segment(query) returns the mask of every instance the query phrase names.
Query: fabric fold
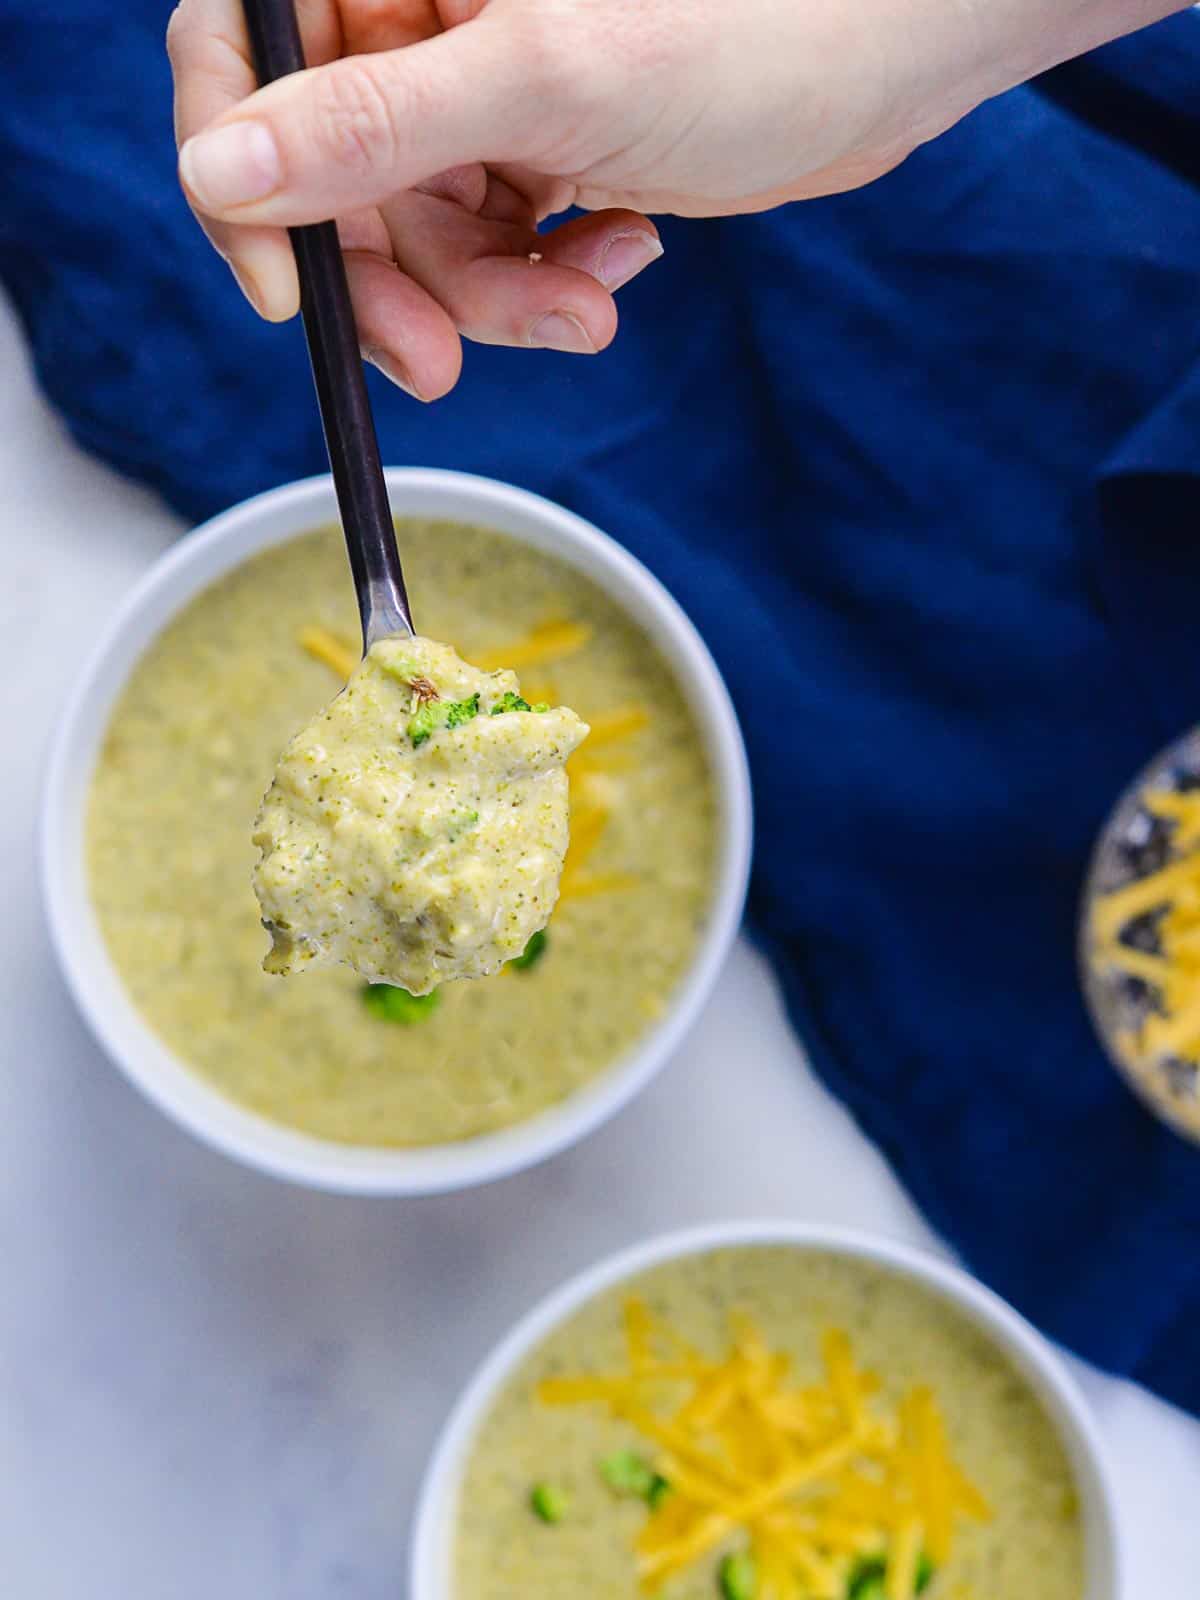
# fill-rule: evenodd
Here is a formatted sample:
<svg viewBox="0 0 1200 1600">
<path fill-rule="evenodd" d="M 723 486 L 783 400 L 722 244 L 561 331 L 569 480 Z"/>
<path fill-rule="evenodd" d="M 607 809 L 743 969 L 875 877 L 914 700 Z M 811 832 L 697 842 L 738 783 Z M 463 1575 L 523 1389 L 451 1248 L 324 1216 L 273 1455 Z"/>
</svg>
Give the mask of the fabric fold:
<svg viewBox="0 0 1200 1600">
<path fill-rule="evenodd" d="M 1200 718 L 1200 696 L 1197 692 L 1197 619 L 1200 615 L 1200 564 L 1196 554 L 1200 533 L 1200 366 L 1198 362 L 1119 442 L 1101 468 L 1096 485 L 1100 515 L 1093 530 L 1096 587 L 1120 645 L 1131 684 L 1135 686 L 1142 717 L 1156 748 L 1180 736 Z"/>
</svg>

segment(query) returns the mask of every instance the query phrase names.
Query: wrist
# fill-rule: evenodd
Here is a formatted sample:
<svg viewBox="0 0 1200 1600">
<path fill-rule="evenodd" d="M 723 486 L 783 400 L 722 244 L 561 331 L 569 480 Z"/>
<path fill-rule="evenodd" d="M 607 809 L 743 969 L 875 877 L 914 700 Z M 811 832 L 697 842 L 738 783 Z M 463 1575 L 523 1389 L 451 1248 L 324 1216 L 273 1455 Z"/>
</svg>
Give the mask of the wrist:
<svg viewBox="0 0 1200 1600">
<path fill-rule="evenodd" d="M 1152 24 L 1189 7 L 1185 0 L 1049 0 L 1007 0 L 995 7 L 1001 30 L 1000 53 L 992 68 L 993 80 L 983 98 L 1000 92 L 1094 48 Z M 979 0 L 967 0 L 973 7 Z"/>
<path fill-rule="evenodd" d="M 899 26 L 896 58 L 912 61 L 917 79 L 891 108 L 899 122 L 877 129 L 877 141 L 906 150 L 936 137 L 985 101 L 1065 61 L 1189 7 L 1185 0 L 911 0 L 890 14 Z"/>
</svg>

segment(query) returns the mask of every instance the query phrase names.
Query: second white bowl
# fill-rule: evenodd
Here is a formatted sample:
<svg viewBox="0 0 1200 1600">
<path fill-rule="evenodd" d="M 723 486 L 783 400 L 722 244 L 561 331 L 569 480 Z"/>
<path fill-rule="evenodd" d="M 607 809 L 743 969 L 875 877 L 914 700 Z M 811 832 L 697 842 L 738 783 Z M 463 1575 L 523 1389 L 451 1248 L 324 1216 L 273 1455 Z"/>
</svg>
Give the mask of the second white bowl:
<svg viewBox="0 0 1200 1600">
<path fill-rule="evenodd" d="M 468 1600 L 454 1592 L 453 1567 L 457 1495 L 477 1430 L 514 1372 L 552 1331 L 598 1295 L 664 1262 L 721 1249 L 769 1245 L 837 1254 L 876 1264 L 881 1271 L 906 1278 L 948 1304 L 977 1327 L 1009 1361 L 1037 1397 L 1063 1441 L 1079 1492 L 1084 1538 L 1086 1582 L 1084 1600 L 1120 1600 L 1121 1566 L 1114 1496 L 1095 1429 L 1076 1385 L 1047 1341 L 1011 1307 L 964 1272 L 926 1253 L 881 1237 L 831 1227 L 786 1221 L 752 1221 L 705 1226 L 652 1239 L 586 1270 L 537 1306 L 503 1339 L 479 1369 L 451 1413 L 438 1442 L 420 1492 L 412 1540 L 409 1600 Z"/>
</svg>

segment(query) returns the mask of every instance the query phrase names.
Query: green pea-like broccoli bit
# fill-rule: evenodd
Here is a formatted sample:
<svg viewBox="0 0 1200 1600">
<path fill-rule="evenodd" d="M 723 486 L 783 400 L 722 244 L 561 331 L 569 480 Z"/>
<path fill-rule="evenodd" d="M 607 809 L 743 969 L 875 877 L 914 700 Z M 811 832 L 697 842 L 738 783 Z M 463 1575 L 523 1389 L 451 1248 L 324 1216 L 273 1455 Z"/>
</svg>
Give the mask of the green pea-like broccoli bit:
<svg viewBox="0 0 1200 1600">
<path fill-rule="evenodd" d="M 540 702 L 531 704 L 520 695 L 512 691 L 507 691 L 491 706 L 490 715 L 495 716 L 514 711 L 544 713 L 550 710 L 549 702 Z"/>
<path fill-rule="evenodd" d="M 757 1590 L 757 1572 L 752 1556 L 745 1551 L 728 1554 L 722 1561 L 719 1570 L 719 1588 L 724 1600 L 753 1600 Z"/>
<path fill-rule="evenodd" d="M 480 696 L 478 692 L 461 701 L 432 700 L 422 705 L 413 714 L 408 723 L 407 730 L 414 748 L 419 748 L 440 728 L 454 728 L 472 720 L 478 713 Z"/>
<path fill-rule="evenodd" d="M 885 1580 L 883 1575 L 869 1577 L 847 1591 L 848 1596 L 853 1600 L 885 1600 Z"/>
<path fill-rule="evenodd" d="M 568 1500 L 564 1493 L 552 1485 L 543 1482 L 534 1485 L 530 1492 L 530 1506 L 534 1513 L 546 1524 L 555 1524 L 564 1519 L 568 1509 Z"/>
<path fill-rule="evenodd" d="M 518 694 L 512 691 L 507 691 L 491 706 L 490 715 L 495 716 L 510 712 L 518 711 L 527 712 L 531 710 L 530 704 Z"/>
<path fill-rule="evenodd" d="M 601 1459 L 598 1465 L 600 1473 L 608 1487 L 616 1493 L 649 1501 L 658 1475 L 647 1460 L 633 1451 L 621 1450 Z"/>
<path fill-rule="evenodd" d="M 543 929 L 534 932 L 520 955 L 511 959 L 509 965 L 516 971 L 526 971 L 534 967 L 544 955 L 548 945 L 549 939 L 547 931 Z"/>
<path fill-rule="evenodd" d="M 656 1472 L 653 1477 L 646 1499 L 652 1510 L 656 1510 L 671 1491 L 671 1485 L 668 1479 L 661 1474 Z"/>
<path fill-rule="evenodd" d="M 851 1574 L 847 1591 L 847 1600 L 884 1600 L 886 1592 L 886 1563 L 882 1558 L 872 1557 L 860 1561 Z M 932 1581 L 935 1570 L 932 1562 L 926 1553 L 922 1553 L 918 1563 L 915 1587 L 918 1594 L 922 1593 Z"/>
<path fill-rule="evenodd" d="M 859 1562 L 851 1573 L 847 1590 L 847 1600 L 883 1600 L 886 1570 L 885 1561 L 877 1558 L 868 1558 Z"/>
<path fill-rule="evenodd" d="M 362 990 L 362 1000 L 368 1011 L 379 1020 L 410 1025 L 429 1018 L 440 1002 L 440 992 L 437 988 L 424 995 L 416 996 L 400 987 L 384 983 L 367 983 Z"/>
</svg>

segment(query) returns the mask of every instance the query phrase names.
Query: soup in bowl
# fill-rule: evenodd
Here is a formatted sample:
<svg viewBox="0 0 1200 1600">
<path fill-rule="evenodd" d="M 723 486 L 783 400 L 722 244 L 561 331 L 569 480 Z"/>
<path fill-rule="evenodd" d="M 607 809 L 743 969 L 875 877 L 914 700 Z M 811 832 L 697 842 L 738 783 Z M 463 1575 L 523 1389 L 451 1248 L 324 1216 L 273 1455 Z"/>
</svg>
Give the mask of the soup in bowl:
<svg viewBox="0 0 1200 1600">
<path fill-rule="evenodd" d="M 592 732 L 570 761 L 571 842 L 552 924 L 498 975 L 416 996 L 331 968 L 284 979 L 261 970 L 268 943 L 251 887 L 253 818 L 283 745 L 337 692 L 357 660 L 355 605 L 328 479 L 294 485 L 238 507 L 181 542 L 137 588 L 85 669 L 51 761 L 43 844 L 47 900 L 57 949 L 79 1001 L 110 1053 L 159 1105 L 226 1150 L 282 1175 L 337 1188 L 411 1193 L 464 1185 L 528 1164 L 587 1132 L 637 1090 L 678 1043 L 712 985 L 739 921 L 748 864 L 749 804 L 744 752 L 725 689 L 696 632 L 655 579 L 611 540 L 559 507 L 507 486 L 448 473 L 395 470 L 388 474 L 403 555 L 422 626 L 484 669 L 514 667 L 531 699 L 578 706 Z"/>
<path fill-rule="evenodd" d="M 709 1228 L 654 1241 L 587 1272 L 532 1313 L 485 1363 L 447 1423 L 422 1489 L 413 1545 L 411 1600 L 506 1600 L 516 1594 L 569 1594 L 579 1600 L 648 1594 L 679 1600 L 1113 1600 L 1119 1592 L 1112 1502 L 1091 1425 L 1071 1382 L 1046 1343 L 1009 1308 L 958 1270 L 891 1242 L 798 1224 L 762 1223 Z"/>
</svg>

